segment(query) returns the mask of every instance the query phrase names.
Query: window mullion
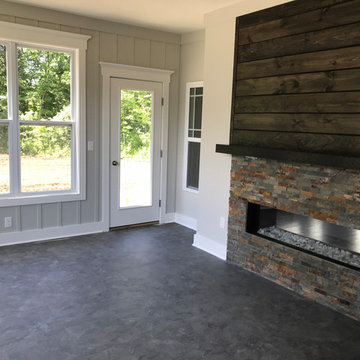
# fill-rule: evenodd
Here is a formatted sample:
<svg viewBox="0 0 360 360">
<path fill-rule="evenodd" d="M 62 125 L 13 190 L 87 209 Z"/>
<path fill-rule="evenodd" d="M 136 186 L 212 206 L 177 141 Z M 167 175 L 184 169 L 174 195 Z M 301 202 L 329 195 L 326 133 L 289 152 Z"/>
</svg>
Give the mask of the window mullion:
<svg viewBox="0 0 360 360">
<path fill-rule="evenodd" d="M 8 84 L 8 100 L 10 124 L 9 131 L 9 147 L 10 169 L 10 190 L 12 194 L 16 194 L 20 193 L 20 131 L 18 101 L 18 82 L 17 59 L 17 48 L 15 43 L 9 43 L 7 47 Z"/>
<path fill-rule="evenodd" d="M 40 121 L 34 120 L 19 120 L 20 125 L 39 126 L 70 126 L 73 124 L 75 124 L 75 122 L 71 121 L 62 121 L 42 120 L 38 120 Z"/>
</svg>

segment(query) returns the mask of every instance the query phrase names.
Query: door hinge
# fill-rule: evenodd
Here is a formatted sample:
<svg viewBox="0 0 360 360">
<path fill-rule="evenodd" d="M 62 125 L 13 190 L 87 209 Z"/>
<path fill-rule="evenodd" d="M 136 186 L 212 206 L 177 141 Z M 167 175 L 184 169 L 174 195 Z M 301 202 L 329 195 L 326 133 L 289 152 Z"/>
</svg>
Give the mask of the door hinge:
<svg viewBox="0 0 360 360">
<path fill-rule="evenodd" d="M 162 97 L 161 101 L 161 105 L 164 106 L 164 98 Z"/>
<path fill-rule="evenodd" d="M 161 200 L 159 200 L 159 207 L 161 207 Z"/>
<path fill-rule="evenodd" d="M 163 156 L 163 150 L 160 150 L 160 158 L 164 157 Z"/>
</svg>

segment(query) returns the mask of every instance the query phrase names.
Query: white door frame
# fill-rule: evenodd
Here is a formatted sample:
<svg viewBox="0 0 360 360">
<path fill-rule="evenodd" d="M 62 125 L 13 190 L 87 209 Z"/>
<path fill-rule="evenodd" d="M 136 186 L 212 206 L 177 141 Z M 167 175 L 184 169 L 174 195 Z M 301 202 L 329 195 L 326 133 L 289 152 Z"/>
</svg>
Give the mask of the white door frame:
<svg viewBox="0 0 360 360">
<path fill-rule="evenodd" d="M 174 71 L 148 68 L 119 64 L 100 62 L 102 78 L 102 174 L 102 220 L 105 226 L 108 230 L 110 226 L 110 204 L 109 200 L 110 192 L 110 102 L 111 93 L 110 88 L 110 79 L 113 77 L 134 80 L 152 81 L 162 83 L 163 95 L 162 117 L 161 136 L 161 147 L 163 155 L 161 161 L 160 188 L 160 194 L 162 206 L 160 207 L 159 220 L 160 223 L 165 222 L 166 208 L 167 174 L 168 131 L 169 97 L 169 91 L 170 79 Z"/>
</svg>

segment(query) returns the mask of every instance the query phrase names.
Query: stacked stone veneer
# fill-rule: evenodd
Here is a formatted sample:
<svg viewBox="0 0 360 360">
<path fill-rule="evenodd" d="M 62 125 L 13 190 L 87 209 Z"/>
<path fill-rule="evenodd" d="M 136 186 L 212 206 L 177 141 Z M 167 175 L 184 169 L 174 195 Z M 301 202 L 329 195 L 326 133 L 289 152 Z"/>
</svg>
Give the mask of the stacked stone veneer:
<svg viewBox="0 0 360 360">
<path fill-rule="evenodd" d="M 332 262 L 246 232 L 247 202 L 251 202 L 306 216 L 353 228 L 360 229 L 360 171 L 323 168 L 308 165 L 283 163 L 277 161 L 233 156 L 232 164 L 227 259 L 249 270 L 341 312 L 360 321 L 360 272 Z"/>
</svg>

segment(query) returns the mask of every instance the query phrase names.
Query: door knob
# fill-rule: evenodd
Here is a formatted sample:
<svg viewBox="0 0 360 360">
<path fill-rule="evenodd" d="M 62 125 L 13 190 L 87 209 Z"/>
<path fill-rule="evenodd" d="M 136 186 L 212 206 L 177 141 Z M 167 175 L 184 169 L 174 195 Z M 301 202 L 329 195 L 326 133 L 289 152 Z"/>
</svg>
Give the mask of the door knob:
<svg viewBox="0 0 360 360">
<path fill-rule="evenodd" d="M 114 160 L 113 162 L 112 160 L 112 165 L 114 166 L 118 166 L 119 164 L 119 162 Z"/>
</svg>

